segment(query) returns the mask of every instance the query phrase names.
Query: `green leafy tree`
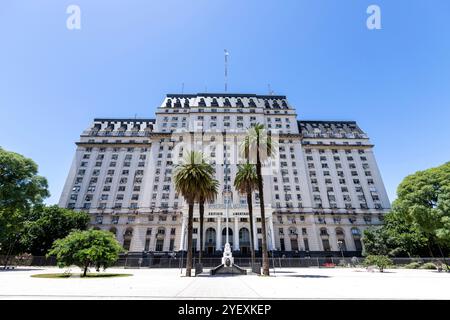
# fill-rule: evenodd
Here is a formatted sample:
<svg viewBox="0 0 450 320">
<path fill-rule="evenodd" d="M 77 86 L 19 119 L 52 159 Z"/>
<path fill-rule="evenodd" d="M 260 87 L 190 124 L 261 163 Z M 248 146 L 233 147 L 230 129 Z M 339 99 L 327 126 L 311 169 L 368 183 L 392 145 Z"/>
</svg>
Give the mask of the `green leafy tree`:
<svg viewBox="0 0 450 320">
<path fill-rule="evenodd" d="M 402 214 L 395 211 L 390 211 L 384 218 L 384 223 L 382 227 L 374 227 L 365 230 L 363 236 L 364 248 L 363 255 L 378 255 L 401 256 L 408 256 L 408 257 L 426 254 L 427 246 L 427 240 L 423 233 L 413 224 L 407 221 Z"/>
<path fill-rule="evenodd" d="M 14 152 L 8 152 L 0 147 L 0 252 L 6 253 L 10 251 L 18 239 L 18 235 L 22 232 L 24 222 L 27 214 L 35 207 L 42 205 L 43 199 L 49 196 L 48 187 L 46 179 L 38 175 L 38 167 L 32 160 Z"/>
<path fill-rule="evenodd" d="M 34 255 L 45 255 L 51 248 L 55 240 L 66 237 L 71 231 L 78 230 L 86 230 L 89 222 L 89 215 L 84 212 L 78 212 L 53 205 L 51 206 L 35 209 L 30 217 L 31 220 L 24 222 L 24 230 L 20 242 L 23 249 L 20 251 L 30 253 Z"/>
<path fill-rule="evenodd" d="M 214 168 L 204 160 L 203 153 L 192 151 L 184 155 L 182 163 L 175 168 L 174 181 L 176 191 L 182 195 L 188 204 L 188 218 L 187 251 L 186 276 L 191 276 L 192 262 L 192 244 L 193 222 L 193 212 L 195 202 L 199 202 L 203 196 L 209 192 L 214 179 Z"/>
<path fill-rule="evenodd" d="M 105 269 L 113 265 L 119 259 L 119 253 L 124 251 L 122 247 L 111 232 L 107 231 L 90 229 L 86 231 L 74 231 L 64 238 L 55 241 L 52 248 L 46 256 L 55 256 L 59 267 L 69 267 L 73 265 L 80 267 L 83 271 L 83 278 L 90 267 L 94 267 L 98 270 L 101 268 Z"/>
<path fill-rule="evenodd" d="M 256 170 L 258 181 L 258 190 L 260 205 L 261 224 L 262 234 L 262 261 L 263 275 L 269 276 L 269 261 L 267 245 L 267 232 L 265 212 L 265 208 L 263 187 L 262 164 L 272 158 L 276 152 L 276 144 L 270 135 L 265 129 L 264 125 L 258 123 L 254 127 L 249 128 L 246 136 L 243 141 L 241 148 L 242 151 L 249 163 L 256 164 Z"/>
<path fill-rule="evenodd" d="M 364 231 L 362 240 L 364 244 L 363 256 L 374 255 L 387 255 L 389 251 L 388 244 L 388 236 L 385 228 L 369 228 Z"/>
<path fill-rule="evenodd" d="M 450 247 L 450 186 L 446 186 L 442 188 L 442 191 L 439 196 L 438 203 L 436 208 L 440 217 L 440 221 L 441 223 L 436 230 L 436 236 L 439 242 L 440 242 L 448 248 Z"/>
<path fill-rule="evenodd" d="M 389 255 L 394 256 L 406 256 L 410 257 L 414 256 L 427 255 L 427 239 L 425 235 L 418 227 L 418 226 L 408 221 L 402 213 L 393 210 L 385 216 L 385 225 L 384 230 L 386 231 L 387 239 L 387 244 L 389 249 Z"/>
<path fill-rule="evenodd" d="M 254 241 L 254 223 L 253 212 L 252 193 L 258 189 L 258 178 L 256 172 L 255 165 L 248 163 L 238 166 L 238 171 L 235 178 L 234 183 L 235 188 L 242 194 L 246 194 L 247 198 L 247 204 L 249 213 L 250 227 L 250 234 L 251 262 L 252 266 L 255 262 Z"/>
<path fill-rule="evenodd" d="M 393 211 L 402 215 L 422 232 L 428 240 L 428 244 L 432 253 L 431 247 L 435 245 L 439 248 L 440 255 L 444 256 L 442 245 L 449 245 L 449 236 L 450 202 L 450 161 L 441 166 L 417 172 L 407 177 L 402 181 L 397 190 L 398 199 L 393 203 Z"/>
<path fill-rule="evenodd" d="M 363 263 L 366 267 L 374 265 L 379 268 L 380 272 L 383 272 L 385 268 L 393 264 L 392 262 L 387 256 L 383 255 L 370 255 L 365 258 Z"/>
</svg>

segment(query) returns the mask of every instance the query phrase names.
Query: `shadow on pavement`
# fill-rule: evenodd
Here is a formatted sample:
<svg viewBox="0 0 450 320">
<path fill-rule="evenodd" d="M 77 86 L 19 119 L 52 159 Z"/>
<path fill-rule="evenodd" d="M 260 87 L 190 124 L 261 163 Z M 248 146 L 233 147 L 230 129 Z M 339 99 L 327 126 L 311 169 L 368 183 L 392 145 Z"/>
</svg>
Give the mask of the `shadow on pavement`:
<svg viewBox="0 0 450 320">
<path fill-rule="evenodd" d="M 290 277 L 307 278 L 331 278 L 330 276 L 318 275 L 301 275 L 295 274 L 297 275 L 287 275 L 283 277 Z"/>
<path fill-rule="evenodd" d="M 0 272 L 8 272 L 25 271 L 36 271 L 43 270 L 45 269 L 35 268 L 22 268 L 6 269 L 6 270 L 2 268 L 0 268 Z"/>
</svg>

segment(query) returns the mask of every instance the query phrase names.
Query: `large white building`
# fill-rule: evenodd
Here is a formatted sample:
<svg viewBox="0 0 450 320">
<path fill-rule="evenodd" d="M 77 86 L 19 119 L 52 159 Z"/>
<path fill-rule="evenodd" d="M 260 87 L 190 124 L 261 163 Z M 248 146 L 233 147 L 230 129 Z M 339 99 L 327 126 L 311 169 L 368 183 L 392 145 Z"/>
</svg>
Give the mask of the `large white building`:
<svg viewBox="0 0 450 320">
<path fill-rule="evenodd" d="M 361 235 L 365 228 L 382 223 L 384 214 L 390 209 L 390 203 L 373 152 L 373 146 L 364 132 L 352 121 L 298 121 L 295 109 L 284 96 L 245 94 L 228 94 L 200 93 L 196 94 L 168 94 L 156 113 L 156 119 L 95 119 L 89 128 L 81 134 L 71 168 L 60 199 L 60 206 L 88 212 L 92 218 L 91 223 L 93 227 L 112 231 L 128 252 L 178 252 L 184 250 L 186 245 L 187 205 L 181 196 L 176 193 L 172 180 L 175 167 L 183 153 L 193 148 L 200 149 L 216 169 L 216 177 L 222 185 L 216 201 L 205 206 L 204 240 L 206 255 L 218 253 L 225 247 L 226 215 L 228 210 L 229 240 L 236 255 L 249 255 L 249 221 L 245 195 L 241 195 L 232 187 L 237 168 L 238 147 L 247 129 L 257 123 L 264 124 L 278 142 L 276 156 L 264 168 L 264 191 L 269 249 L 288 255 L 301 256 L 357 255 L 362 250 Z M 254 248 L 259 251 L 261 245 L 261 219 L 259 213 L 259 198 L 257 192 L 253 194 L 255 223 Z M 197 207 L 194 213 L 194 248 L 200 249 L 198 212 Z M 232 202 L 226 205 L 222 194 L 228 184 L 232 192 Z"/>
</svg>

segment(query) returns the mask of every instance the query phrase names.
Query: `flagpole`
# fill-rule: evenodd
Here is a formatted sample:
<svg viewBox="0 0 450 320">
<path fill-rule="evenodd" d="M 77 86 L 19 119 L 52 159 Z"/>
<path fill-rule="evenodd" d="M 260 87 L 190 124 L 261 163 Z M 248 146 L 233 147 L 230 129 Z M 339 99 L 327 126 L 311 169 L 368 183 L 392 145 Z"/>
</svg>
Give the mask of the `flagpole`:
<svg viewBox="0 0 450 320">
<path fill-rule="evenodd" d="M 225 71 L 224 69 L 225 75 L 224 73 L 225 77 L 225 92 L 227 92 L 227 70 L 228 60 L 227 58 L 229 54 L 227 50 L 225 49 L 224 48 L 224 52 L 225 66 Z"/>
</svg>

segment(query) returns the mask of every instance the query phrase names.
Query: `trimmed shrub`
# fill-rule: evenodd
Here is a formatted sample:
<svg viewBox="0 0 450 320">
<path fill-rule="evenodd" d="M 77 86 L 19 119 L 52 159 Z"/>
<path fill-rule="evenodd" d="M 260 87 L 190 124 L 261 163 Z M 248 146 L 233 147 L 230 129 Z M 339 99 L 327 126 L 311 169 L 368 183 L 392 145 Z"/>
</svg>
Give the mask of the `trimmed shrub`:
<svg viewBox="0 0 450 320">
<path fill-rule="evenodd" d="M 379 272 L 383 272 L 385 268 L 393 264 L 391 260 L 387 256 L 381 255 L 368 255 L 364 260 L 363 264 L 367 267 L 374 265 L 375 266 L 381 271 Z"/>
<path fill-rule="evenodd" d="M 437 269 L 436 265 L 434 263 L 430 262 L 428 263 L 426 263 L 421 266 L 420 265 L 420 269 L 424 269 L 433 270 Z"/>
<path fill-rule="evenodd" d="M 421 267 L 421 264 L 418 262 L 411 262 L 411 263 L 404 265 L 403 268 L 410 269 L 417 269 Z"/>
</svg>

